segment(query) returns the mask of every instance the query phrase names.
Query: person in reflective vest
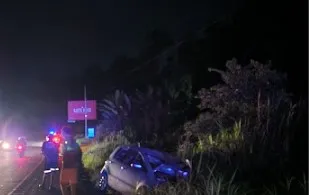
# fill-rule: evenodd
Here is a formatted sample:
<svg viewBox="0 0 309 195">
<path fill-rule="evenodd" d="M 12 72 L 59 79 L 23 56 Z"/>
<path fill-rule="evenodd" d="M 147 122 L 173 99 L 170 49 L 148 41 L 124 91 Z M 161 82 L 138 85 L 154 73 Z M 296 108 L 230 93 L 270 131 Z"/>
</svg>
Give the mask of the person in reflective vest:
<svg viewBox="0 0 309 195">
<path fill-rule="evenodd" d="M 60 176 L 60 180 L 62 195 L 68 195 L 70 194 L 68 190 L 67 186 L 70 186 L 70 189 L 71 195 L 76 195 L 76 189 L 78 181 L 78 172 L 81 165 L 81 150 L 79 146 L 74 139 L 72 129 L 68 127 L 64 127 L 62 131 L 62 136 L 63 134 L 64 141 L 61 146 L 60 155 L 62 156 L 61 169 Z"/>
<path fill-rule="evenodd" d="M 59 152 L 56 143 L 53 142 L 53 135 L 48 135 L 45 142 L 43 142 L 42 149 L 42 153 L 44 156 L 44 170 L 43 175 L 42 182 L 39 186 L 40 188 L 44 188 L 47 176 L 51 177 L 50 178 L 49 187 L 48 186 L 49 191 L 52 187 L 54 178 L 54 172 L 59 170 L 58 166 L 58 162 Z"/>
</svg>

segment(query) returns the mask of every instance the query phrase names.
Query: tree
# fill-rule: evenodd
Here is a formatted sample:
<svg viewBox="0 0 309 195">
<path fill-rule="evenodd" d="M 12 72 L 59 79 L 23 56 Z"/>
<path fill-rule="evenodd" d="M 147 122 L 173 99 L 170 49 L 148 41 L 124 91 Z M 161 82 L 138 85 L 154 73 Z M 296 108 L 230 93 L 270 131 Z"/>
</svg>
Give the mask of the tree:
<svg viewBox="0 0 309 195">
<path fill-rule="evenodd" d="M 292 164 L 296 163 L 293 155 L 291 151 L 293 145 L 301 140 L 294 140 L 299 132 L 299 125 L 302 115 L 303 102 L 294 103 L 292 100 L 292 95 L 286 92 L 285 82 L 286 76 L 270 68 L 272 63 L 262 64 L 252 60 L 247 66 L 241 66 L 235 59 L 227 62 L 225 71 L 209 67 L 209 71 L 217 73 L 221 76 L 222 82 L 208 89 L 200 89 L 197 96 L 200 100 L 199 108 L 201 113 L 196 120 L 185 123 L 184 128 L 184 133 L 178 151 L 194 157 L 193 161 L 203 158 L 208 161 L 216 163 L 216 167 L 223 170 L 227 166 L 237 168 L 237 175 L 235 181 L 239 179 L 247 181 L 251 183 L 258 183 L 262 181 L 265 183 L 274 181 L 281 176 L 282 172 L 287 172 L 291 174 Z M 298 160 L 297 166 L 301 165 Z"/>
<path fill-rule="evenodd" d="M 244 136 L 244 140 L 247 145 L 246 149 L 255 148 L 255 152 L 259 154 L 263 153 L 263 158 L 258 160 L 264 160 L 266 154 L 272 156 L 274 152 L 281 155 L 282 161 L 288 154 L 291 141 L 295 133 L 291 127 L 298 117 L 297 114 L 301 114 L 296 110 L 301 106 L 292 102 L 291 95 L 286 92 L 285 87 L 285 80 L 286 76 L 271 69 L 271 63 L 265 65 L 252 60 L 248 66 L 240 66 L 235 59 L 226 63 L 227 71 L 222 71 L 217 69 L 209 68 L 209 71 L 219 73 L 223 82 L 214 86 L 209 89 L 201 89 L 196 96 L 201 100 L 199 107 L 201 113 L 196 120 L 186 123 L 185 128 L 186 136 L 206 134 L 216 134 L 223 130 L 232 130 L 234 124 L 241 121 L 241 132 Z M 264 149 L 258 148 L 262 144 Z"/>
<path fill-rule="evenodd" d="M 132 122 L 137 130 L 138 128 L 138 133 L 140 136 L 138 139 L 146 141 L 150 140 L 154 136 L 156 136 L 162 132 L 159 132 L 163 130 L 167 127 L 169 111 L 169 106 L 167 101 L 163 99 L 162 89 L 158 87 L 156 88 L 149 85 L 146 92 L 142 92 L 136 89 L 136 92 L 132 99 L 134 111 L 134 117 Z"/>
<path fill-rule="evenodd" d="M 131 111 L 131 101 L 129 97 L 125 92 L 120 90 L 116 90 L 114 94 L 115 95 L 111 95 L 105 99 L 100 103 L 99 104 L 99 111 L 100 111 L 107 129 L 111 130 L 123 130 L 125 126 L 125 123 Z"/>
<path fill-rule="evenodd" d="M 226 63 L 227 71 L 223 71 L 211 68 L 209 68 L 209 72 L 215 72 L 219 73 L 224 83 L 215 85 L 209 89 L 202 89 L 198 92 L 198 96 L 201 100 L 200 109 L 209 111 L 216 120 L 221 121 L 226 126 L 230 126 L 238 120 L 249 121 L 253 124 L 266 124 L 268 119 L 279 111 L 288 107 L 291 102 L 290 96 L 284 89 L 284 83 L 286 76 L 275 71 L 276 70 L 271 70 L 271 63 L 264 65 L 252 60 L 249 65 L 242 67 L 235 59 Z"/>
<path fill-rule="evenodd" d="M 170 106 L 170 113 L 173 122 L 177 122 L 174 124 L 179 124 L 180 121 L 186 120 L 187 113 L 191 106 L 193 99 L 192 87 L 191 76 L 189 75 L 186 75 L 168 80 L 165 80 L 163 84 L 164 85 L 163 89 L 164 89 L 167 95 L 167 99 L 169 100 Z"/>
<path fill-rule="evenodd" d="M 132 106 L 133 110 L 132 125 L 133 129 L 137 131 L 138 139 L 145 141 L 152 141 L 161 146 L 170 144 L 170 142 L 163 139 L 153 140 L 158 137 L 170 137 L 173 133 L 179 135 L 180 131 L 175 131 L 186 117 L 186 114 L 191 104 L 192 97 L 192 88 L 190 76 L 186 75 L 177 81 L 173 80 L 165 80 L 161 85 L 153 86 L 149 85 L 146 91 L 137 90 L 135 94 L 132 97 Z M 176 135 L 176 142 L 178 137 Z M 169 142 L 168 144 L 164 142 Z"/>
</svg>

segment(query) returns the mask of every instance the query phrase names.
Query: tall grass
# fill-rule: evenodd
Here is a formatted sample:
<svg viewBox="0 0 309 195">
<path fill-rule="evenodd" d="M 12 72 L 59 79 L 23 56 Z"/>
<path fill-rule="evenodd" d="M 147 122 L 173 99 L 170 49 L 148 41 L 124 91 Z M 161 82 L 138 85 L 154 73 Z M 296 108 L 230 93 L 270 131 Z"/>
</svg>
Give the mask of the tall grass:
<svg viewBox="0 0 309 195">
<path fill-rule="evenodd" d="M 98 173 L 101 168 L 103 167 L 104 163 L 108 158 L 115 148 L 121 145 L 129 144 L 129 142 L 123 135 L 119 133 L 119 134 L 110 135 L 105 137 L 103 140 L 92 145 L 87 151 L 87 152 L 83 153 L 82 159 L 84 167 L 93 175 L 92 180 L 95 180 Z"/>
<path fill-rule="evenodd" d="M 245 183 L 237 183 L 234 179 L 238 171 L 234 171 L 233 175 L 229 178 L 225 176 L 216 170 L 215 164 L 212 168 L 208 167 L 208 175 L 203 174 L 199 174 L 199 170 L 195 170 L 194 174 L 190 181 L 186 182 L 182 181 L 177 183 L 169 183 L 157 187 L 152 190 L 148 195 L 167 195 L 165 194 L 174 195 L 234 195 L 293 195 L 295 194 L 304 195 L 308 193 L 308 184 L 306 176 L 304 174 L 303 180 L 298 180 L 294 178 L 287 178 L 281 182 L 277 185 L 273 185 L 269 187 L 264 186 L 263 188 L 259 189 L 252 189 Z"/>
<path fill-rule="evenodd" d="M 196 141 L 193 142 L 188 139 L 180 144 L 178 148 L 178 154 L 184 158 L 188 158 L 192 160 L 194 173 L 195 177 L 213 175 L 215 175 L 216 180 L 220 180 L 220 173 L 224 173 L 228 177 L 233 178 L 233 183 L 239 189 L 239 185 L 248 189 L 241 192 L 247 194 L 293 194 L 296 190 L 300 194 L 306 194 L 307 190 L 307 174 L 303 179 L 290 176 L 292 173 L 289 167 L 291 142 L 297 132 L 294 128 L 299 122 L 301 112 L 299 111 L 303 106 L 302 102 L 295 104 L 290 104 L 288 109 L 284 109 L 278 112 L 279 108 L 275 108 L 268 102 L 267 106 L 262 109 L 257 107 L 258 112 L 257 120 L 251 122 L 245 118 L 236 122 L 232 128 L 222 128 L 216 133 L 198 133 L 186 132 L 188 137 L 196 136 Z M 216 164 L 217 171 L 210 173 L 208 167 Z M 205 181 L 201 180 L 194 180 L 202 185 L 209 180 L 206 176 Z M 293 179 L 282 182 L 282 178 L 288 176 Z M 223 192 L 219 194 L 231 194 L 231 192 Z M 202 194 L 212 194 L 204 191 Z M 267 116 L 261 116 L 264 112 Z M 222 185 L 216 186 L 221 187 Z"/>
<path fill-rule="evenodd" d="M 178 146 L 178 155 L 185 159 L 186 158 L 191 159 L 193 166 L 192 175 L 189 181 L 163 185 L 152 190 L 150 194 L 158 195 L 162 194 L 181 195 L 193 194 L 216 195 L 252 195 L 263 194 L 268 195 L 283 194 L 307 194 L 307 174 L 302 178 L 298 178 L 292 177 L 288 172 L 286 176 L 282 174 L 286 169 L 287 162 L 290 158 L 290 145 L 295 133 L 294 129 L 294 125 L 298 123 L 299 115 L 299 110 L 302 106 L 301 102 L 295 105 L 291 105 L 277 116 L 271 115 L 273 107 L 269 104 L 263 108 L 257 107 L 258 113 L 256 121 L 251 121 L 244 118 L 235 122 L 233 126 L 229 128 L 221 128 L 218 132 L 214 133 L 197 133 L 187 132 L 187 137 L 194 136 L 198 139 L 194 141 L 187 139 Z M 83 156 L 84 166 L 93 173 L 93 180 L 98 172 L 112 151 L 118 146 L 124 144 L 129 144 L 129 141 L 121 134 L 104 137 L 106 138 L 91 147 Z M 261 115 L 266 113 L 267 117 Z"/>
</svg>

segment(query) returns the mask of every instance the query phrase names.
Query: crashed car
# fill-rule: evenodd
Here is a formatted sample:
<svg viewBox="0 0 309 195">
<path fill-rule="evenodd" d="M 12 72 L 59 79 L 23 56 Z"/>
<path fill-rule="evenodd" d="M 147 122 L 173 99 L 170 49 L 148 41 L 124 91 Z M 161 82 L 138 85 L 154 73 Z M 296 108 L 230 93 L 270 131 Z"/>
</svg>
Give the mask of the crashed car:
<svg viewBox="0 0 309 195">
<path fill-rule="evenodd" d="M 153 188 L 167 182 L 176 182 L 180 180 L 188 180 L 191 172 L 191 166 L 188 160 L 184 161 L 167 153 L 147 148 L 130 145 L 120 146 L 113 151 L 100 172 L 100 177 L 97 183 L 98 189 L 104 193 L 110 188 L 118 192 L 125 194 L 130 194 L 135 193 L 140 194 L 144 194 Z"/>
</svg>

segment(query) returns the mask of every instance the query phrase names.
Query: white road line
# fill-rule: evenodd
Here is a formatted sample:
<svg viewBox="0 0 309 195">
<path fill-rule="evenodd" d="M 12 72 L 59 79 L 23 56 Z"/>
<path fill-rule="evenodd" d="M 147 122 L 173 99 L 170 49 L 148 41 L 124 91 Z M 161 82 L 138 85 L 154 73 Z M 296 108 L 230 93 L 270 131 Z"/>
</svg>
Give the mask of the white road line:
<svg viewBox="0 0 309 195">
<path fill-rule="evenodd" d="M 27 187 L 26 186 L 24 190 L 23 188 L 21 193 L 24 193 L 26 195 L 26 193 L 31 192 L 29 191 L 38 189 L 38 186 L 36 186 L 38 182 L 38 179 L 36 178 L 34 179 L 29 183 Z M 12 195 L 17 195 L 15 193 Z M 32 192 L 31 194 L 33 194 Z M 27 195 L 29 195 L 28 193 Z"/>
<path fill-rule="evenodd" d="M 15 187 L 11 192 L 6 195 L 13 195 L 18 188 L 34 173 L 34 171 L 36 171 L 42 163 L 43 162 L 43 158 L 42 157 L 38 164 L 34 167 L 34 169 L 27 174 Z"/>
</svg>

